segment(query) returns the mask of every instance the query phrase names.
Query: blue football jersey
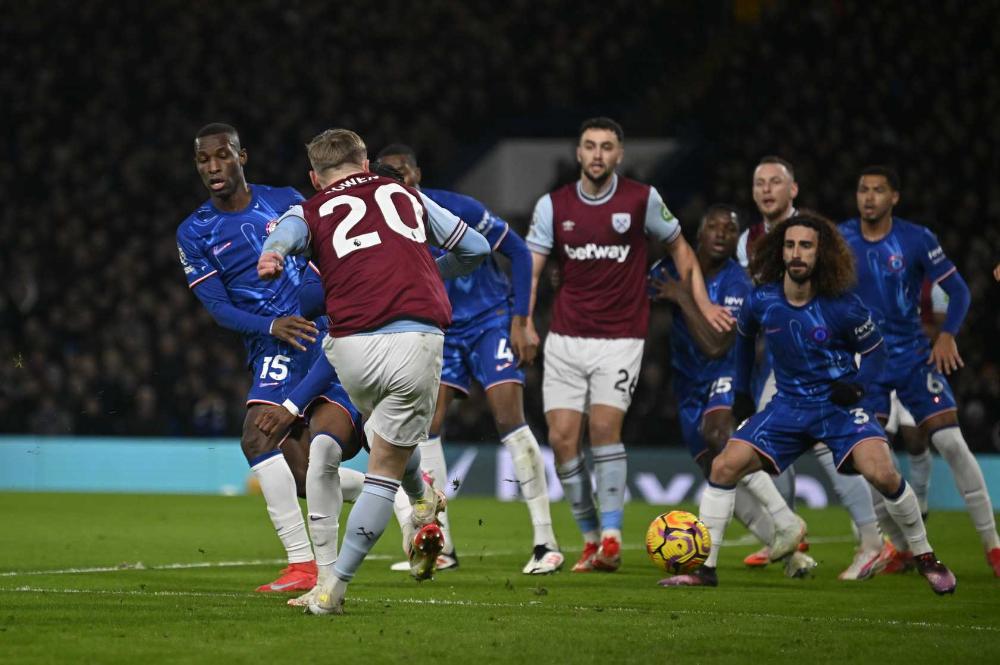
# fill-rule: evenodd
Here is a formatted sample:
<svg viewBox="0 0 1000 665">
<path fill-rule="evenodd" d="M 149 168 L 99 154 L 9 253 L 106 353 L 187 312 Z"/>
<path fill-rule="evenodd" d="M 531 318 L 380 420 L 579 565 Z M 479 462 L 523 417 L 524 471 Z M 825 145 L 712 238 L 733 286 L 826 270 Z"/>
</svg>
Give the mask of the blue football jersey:
<svg viewBox="0 0 1000 665">
<path fill-rule="evenodd" d="M 491 311 L 504 313 L 509 312 L 513 290 L 509 279 L 491 253 L 478 268 L 468 275 L 444 281 L 452 308 L 452 328 L 460 327 Z M 495 252 L 509 231 L 509 226 L 504 220 L 494 215 L 480 202 L 468 196 L 443 190 L 421 189 L 422 193 L 439 205 L 457 216 L 485 237 Z M 445 251 L 429 245 L 434 256 L 442 255 Z"/>
<path fill-rule="evenodd" d="M 868 309 L 856 294 L 849 294 L 836 298 L 818 296 L 802 307 L 788 304 L 781 283 L 772 283 L 753 288 L 740 312 L 737 323 L 739 334 L 752 339 L 762 331 L 773 362 L 778 395 L 796 400 L 828 401 L 831 383 L 838 380 L 850 380 L 857 374 L 854 353 L 866 353 L 882 343 L 882 337 Z"/>
<path fill-rule="evenodd" d="M 277 188 L 260 185 L 251 185 L 252 200 L 244 210 L 230 213 L 218 210 L 209 199 L 183 221 L 177 229 L 177 242 L 181 263 L 190 288 L 216 274 L 220 278 L 233 305 L 237 308 L 252 314 L 276 318 L 300 313 L 299 293 L 309 261 L 301 256 L 288 256 L 283 274 L 277 280 L 265 281 L 258 277 L 257 264 L 263 243 L 270 231 L 269 225 L 290 207 L 304 199 L 294 188 Z M 260 335 L 245 335 L 244 339 L 248 352 L 252 357 L 254 339 Z"/>
<path fill-rule="evenodd" d="M 874 320 L 885 338 L 888 352 L 892 355 L 929 351 L 929 343 L 921 325 L 919 309 L 921 289 L 925 278 L 938 283 L 957 269 L 944 253 L 934 233 L 924 227 L 893 216 L 891 231 L 881 240 L 870 242 L 862 236 L 860 219 L 854 218 L 843 223 L 838 227 L 855 254 L 858 283 L 855 291 L 867 307 L 871 309 Z"/>
<path fill-rule="evenodd" d="M 734 376 L 735 345 L 722 358 L 712 359 L 703 354 L 694 339 L 678 305 L 672 305 L 673 322 L 670 337 L 672 365 L 675 371 L 696 382 L 710 382 L 721 376 Z M 732 259 L 728 259 L 722 268 L 710 277 L 706 278 L 706 289 L 711 302 L 726 307 L 734 317 L 737 317 L 752 286 L 750 279 L 739 263 Z M 680 276 L 672 259 L 668 257 L 656 263 L 663 266 L 675 280 Z M 655 274 L 655 264 L 650 274 Z"/>
</svg>

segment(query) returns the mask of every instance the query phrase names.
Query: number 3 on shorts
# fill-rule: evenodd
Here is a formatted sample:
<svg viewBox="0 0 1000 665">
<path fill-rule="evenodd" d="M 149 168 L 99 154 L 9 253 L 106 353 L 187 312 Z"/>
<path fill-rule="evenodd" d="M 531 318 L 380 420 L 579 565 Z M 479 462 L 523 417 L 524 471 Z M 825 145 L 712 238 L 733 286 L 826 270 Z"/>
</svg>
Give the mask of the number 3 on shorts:
<svg viewBox="0 0 1000 665">
<path fill-rule="evenodd" d="M 854 424 L 860 425 L 869 422 L 870 418 L 863 408 L 855 408 L 850 410 L 850 412 L 854 417 Z"/>
</svg>

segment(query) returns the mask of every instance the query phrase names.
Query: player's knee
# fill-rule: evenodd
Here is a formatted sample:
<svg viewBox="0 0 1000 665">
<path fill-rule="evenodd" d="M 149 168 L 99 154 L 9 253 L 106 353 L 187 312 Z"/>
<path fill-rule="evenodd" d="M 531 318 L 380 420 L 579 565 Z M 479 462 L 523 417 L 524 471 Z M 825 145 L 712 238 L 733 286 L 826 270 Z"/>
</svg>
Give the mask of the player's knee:
<svg viewBox="0 0 1000 665">
<path fill-rule="evenodd" d="M 621 441 L 621 433 L 619 425 L 613 422 L 598 420 L 592 420 L 589 427 L 590 439 L 592 444 L 611 443 L 617 443 Z"/>
<path fill-rule="evenodd" d="M 514 414 L 502 413 L 497 413 L 494 418 L 498 433 L 503 437 L 524 425 L 524 419 Z"/>
<path fill-rule="evenodd" d="M 891 463 L 887 464 L 879 464 L 868 470 L 865 476 L 869 483 L 881 493 L 886 496 L 892 495 L 898 490 L 902 478 Z"/>
<path fill-rule="evenodd" d="M 740 470 L 739 466 L 732 458 L 732 456 L 725 453 L 716 456 L 712 461 L 711 466 L 710 479 L 713 483 L 725 485 L 733 485 L 739 481 L 740 477 Z"/>
<path fill-rule="evenodd" d="M 251 461 L 276 448 L 276 442 L 271 439 L 251 423 L 249 426 L 245 426 L 241 439 L 241 447 L 247 459 Z"/>
</svg>

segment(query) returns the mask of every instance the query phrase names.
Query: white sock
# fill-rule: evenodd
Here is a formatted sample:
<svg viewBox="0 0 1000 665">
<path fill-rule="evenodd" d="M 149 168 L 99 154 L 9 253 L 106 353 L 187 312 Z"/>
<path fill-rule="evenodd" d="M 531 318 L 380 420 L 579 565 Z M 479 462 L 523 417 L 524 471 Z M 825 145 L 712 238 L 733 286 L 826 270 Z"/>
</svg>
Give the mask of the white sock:
<svg viewBox="0 0 1000 665">
<path fill-rule="evenodd" d="M 905 490 L 895 499 L 884 497 L 886 509 L 905 537 L 911 552 L 916 556 L 932 551 L 927 536 L 916 497 L 909 485 L 904 482 Z"/>
<path fill-rule="evenodd" d="M 878 524 L 882 532 L 890 541 L 896 550 L 900 552 L 904 552 L 908 551 L 909 545 L 901 530 L 889 513 L 883 496 L 874 486 L 870 486 L 870 491 L 872 498 L 874 508 L 878 519 Z"/>
<path fill-rule="evenodd" d="M 422 470 L 430 474 L 433 480 L 433 487 L 444 492 L 448 481 L 448 476 L 446 463 L 440 436 L 436 436 L 418 444 L 421 455 L 421 461 L 420 466 Z M 443 553 L 451 554 L 455 551 L 450 530 L 450 522 L 447 509 L 438 514 L 438 518 L 444 537 L 444 544 Z"/>
<path fill-rule="evenodd" d="M 946 461 L 951 469 L 955 482 L 966 503 L 967 509 L 986 549 L 1000 547 L 1000 538 L 997 533 L 993 508 L 982 472 L 974 456 L 969 449 L 958 425 L 935 431 L 931 436 L 931 442 Z"/>
<path fill-rule="evenodd" d="M 794 511 L 796 503 L 796 473 L 794 465 L 789 465 L 782 473 L 772 479 L 772 481 L 790 509 Z"/>
<path fill-rule="evenodd" d="M 363 489 L 364 473 L 341 466 L 339 470 L 340 484 L 343 501 L 349 503 L 355 502 Z"/>
<path fill-rule="evenodd" d="M 251 469 L 257 479 L 266 503 L 269 516 L 286 551 L 289 563 L 299 563 L 314 560 L 298 500 L 294 477 L 280 450 L 275 454 L 255 464 Z"/>
<path fill-rule="evenodd" d="M 933 457 L 929 449 L 919 454 L 909 454 L 909 476 L 908 481 L 911 485 L 921 507 L 922 513 L 927 513 L 928 509 L 928 498 Z"/>
<path fill-rule="evenodd" d="M 339 524 L 339 517 L 343 502 L 341 490 L 339 468 L 342 457 L 342 450 L 338 442 L 330 435 L 321 432 L 312 439 L 309 450 L 309 462 L 306 480 L 307 505 L 309 521 L 309 532 L 313 543 L 318 573 L 318 583 L 323 583 L 332 572 L 333 564 L 337 561 Z"/>
<path fill-rule="evenodd" d="M 814 448 L 814 453 L 830 479 L 841 502 L 848 511 L 855 526 L 862 535 L 866 532 L 862 530 L 873 524 L 877 521 L 867 481 L 860 475 L 849 475 L 840 473 L 835 466 L 833 455 L 828 446 L 824 444 L 817 444 Z"/>
<path fill-rule="evenodd" d="M 414 535 L 413 523 L 411 518 L 412 514 L 412 505 L 406 493 L 400 488 L 395 494 L 393 508 L 397 520 L 400 526 L 402 535 L 402 546 L 404 555 L 409 557 L 409 547 Z"/>
<path fill-rule="evenodd" d="M 726 527 L 733 516 L 735 503 L 735 488 L 726 489 L 709 484 L 702 495 L 699 510 L 699 517 L 709 529 L 712 542 L 711 551 L 704 565 L 711 567 L 716 567 L 719 553 L 724 536 Z"/>
<path fill-rule="evenodd" d="M 547 545 L 551 549 L 558 550 L 558 545 L 553 531 L 548 494 L 546 472 L 540 448 L 531 430 L 526 424 L 502 437 L 502 442 L 512 457 L 515 475 L 522 495 L 526 502 L 533 527 L 533 545 Z"/>
<path fill-rule="evenodd" d="M 883 542 L 881 533 L 878 526 L 878 519 L 863 525 L 853 524 L 857 533 L 861 549 L 867 551 L 877 551 L 881 549 Z M 865 491 L 870 495 L 869 491 L 866 486 Z"/>
<path fill-rule="evenodd" d="M 797 528 L 798 521 L 786 501 L 778 491 L 774 482 L 769 475 L 762 471 L 758 471 L 746 475 L 738 482 L 743 486 L 754 496 L 771 516 L 776 528 Z"/>
<path fill-rule="evenodd" d="M 767 545 L 774 539 L 774 524 L 771 516 L 743 484 L 739 484 L 736 489 L 735 506 L 735 516 L 762 544 Z"/>
</svg>

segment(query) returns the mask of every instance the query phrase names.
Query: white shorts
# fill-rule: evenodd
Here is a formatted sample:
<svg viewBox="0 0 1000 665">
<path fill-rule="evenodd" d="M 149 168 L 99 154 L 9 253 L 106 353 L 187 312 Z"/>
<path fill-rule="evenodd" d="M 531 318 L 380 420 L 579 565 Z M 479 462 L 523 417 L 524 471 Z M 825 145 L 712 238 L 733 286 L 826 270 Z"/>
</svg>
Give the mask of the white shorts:
<svg viewBox="0 0 1000 665">
<path fill-rule="evenodd" d="M 337 371 L 340 380 L 354 405 L 365 417 L 365 431 L 370 440 L 373 434 L 396 446 L 411 447 L 426 439 L 436 403 L 442 366 L 443 335 L 419 332 L 396 333 L 349 336 L 335 339 L 328 336 L 323 339 L 324 352 Z"/>
<path fill-rule="evenodd" d="M 890 434 L 896 434 L 900 426 L 917 427 L 913 416 L 900 401 L 895 390 L 892 390 L 890 397 L 891 405 L 888 419 L 884 429 Z"/>
<path fill-rule="evenodd" d="M 645 340 L 633 338 L 613 339 L 573 337 L 550 333 L 546 340 L 544 350 L 543 396 L 544 411 L 567 409 L 586 413 L 590 404 L 608 405 L 626 412 L 630 404 L 639 376 Z"/>
</svg>

